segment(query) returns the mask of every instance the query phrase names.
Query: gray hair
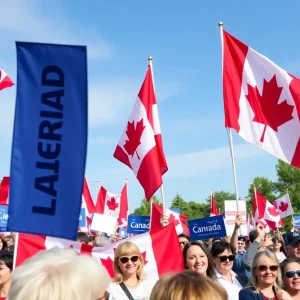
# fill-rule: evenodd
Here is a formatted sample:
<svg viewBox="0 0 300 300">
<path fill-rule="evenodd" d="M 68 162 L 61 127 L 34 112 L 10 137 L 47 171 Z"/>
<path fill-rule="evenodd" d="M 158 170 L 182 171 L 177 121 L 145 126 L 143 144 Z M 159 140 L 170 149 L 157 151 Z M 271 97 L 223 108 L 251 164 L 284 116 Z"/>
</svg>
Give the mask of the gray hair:
<svg viewBox="0 0 300 300">
<path fill-rule="evenodd" d="M 50 250 L 40 252 L 26 261 L 20 266 L 16 268 L 13 274 L 9 294 L 9 299 L 20 300 L 28 299 L 33 300 L 57 299 L 64 300 L 94 300 L 98 298 L 100 293 L 104 292 L 109 285 L 110 279 L 106 270 L 101 264 L 91 257 L 86 255 L 78 255 L 71 249 L 53 248 Z"/>
</svg>

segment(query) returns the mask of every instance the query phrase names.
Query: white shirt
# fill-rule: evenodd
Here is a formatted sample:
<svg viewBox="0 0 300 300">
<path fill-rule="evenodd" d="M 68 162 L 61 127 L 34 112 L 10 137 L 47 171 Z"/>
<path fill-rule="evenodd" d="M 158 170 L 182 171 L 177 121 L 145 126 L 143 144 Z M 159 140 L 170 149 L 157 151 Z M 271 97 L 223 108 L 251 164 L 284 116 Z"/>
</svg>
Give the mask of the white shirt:
<svg viewBox="0 0 300 300">
<path fill-rule="evenodd" d="M 127 287 L 131 295 L 133 296 L 134 300 L 149 300 L 150 296 L 153 286 L 148 280 L 141 280 L 139 284 L 134 288 L 131 288 Z M 110 294 L 109 300 L 128 300 L 128 298 L 123 290 L 118 283 L 111 282 L 107 290 Z"/>
<path fill-rule="evenodd" d="M 285 261 L 286 257 L 283 252 L 278 252 L 280 253 L 277 252 L 275 253 L 280 264 L 284 259 Z"/>
<path fill-rule="evenodd" d="M 215 271 L 217 278 L 218 281 L 223 287 L 227 292 L 228 296 L 228 300 L 239 300 L 239 291 L 243 288 L 239 282 L 236 278 L 236 276 L 237 276 L 235 272 L 231 271 L 232 282 L 229 281 L 215 269 Z"/>
</svg>

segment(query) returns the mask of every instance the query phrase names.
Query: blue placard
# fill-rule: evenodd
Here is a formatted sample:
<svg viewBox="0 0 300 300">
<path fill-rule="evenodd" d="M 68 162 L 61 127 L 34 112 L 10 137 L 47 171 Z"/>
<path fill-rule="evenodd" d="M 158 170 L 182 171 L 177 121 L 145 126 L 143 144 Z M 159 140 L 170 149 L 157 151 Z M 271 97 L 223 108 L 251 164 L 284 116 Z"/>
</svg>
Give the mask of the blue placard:
<svg viewBox="0 0 300 300">
<path fill-rule="evenodd" d="M 226 236 L 226 231 L 224 221 L 224 219 L 222 215 L 218 216 L 211 217 L 192 220 L 188 221 L 188 224 L 190 232 L 191 241 L 200 240 L 211 238 L 224 237 Z"/>
<path fill-rule="evenodd" d="M 85 208 L 81 208 L 80 212 L 79 219 L 78 227 L 86 227 L 86 216 L 85 212 L 86 212 Z"/>
<path fill-rule="evenodd" d="M 50 44 L 28 43 L 17 42 L 17 85 L 13 139 L 11 159 L 8 230 L 15 232 L 21 232 L 51 236 L 74 240 L 77 240 L 78 220 L 81 206 L 87 147 L 87 61 L 86 46 L 70 46 Z"/>
<path fill-rule="evenodd" d="M 9 217 L 8 212 L 8 206 L 4 205 L 0 205 L 0 231 L 3 232 L 7 232 L 7 229 L 8 215 Z"/>
<path fill-rule="evenodd" d="M 294 216 L 296 215 L 293 216 L 294 220 L 295 228 L 300 228 L 300 216 Z"/>
<path fill-rule="evenodd" d="M 176 213 L 180 214 L 180 208 L 170 208 L 170 210 Z"/>
<path fill-rule="evenodd" d="M 140 234 L 146 232 L 148 232 L 150 227 L 150 216 L 141 216 L 129 215 L 128 218 L 128 224 L 127 233 L 130 234 Z"/>
</svg>

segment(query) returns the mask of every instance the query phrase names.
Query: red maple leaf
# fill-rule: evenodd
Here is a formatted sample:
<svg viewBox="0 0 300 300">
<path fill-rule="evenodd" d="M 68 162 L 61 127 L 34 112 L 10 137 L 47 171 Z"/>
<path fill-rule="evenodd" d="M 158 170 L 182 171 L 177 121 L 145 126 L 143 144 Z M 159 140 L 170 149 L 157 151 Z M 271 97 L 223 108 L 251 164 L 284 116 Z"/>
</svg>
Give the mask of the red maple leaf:
<svg viewBox="0 0 300 300">
<path fill-rule="evenodd" d="M 125 142 L 124 147 L 127 153 L 127 154 L 133 156 L 136 152 L 136 154 L 139 160 L 140 158 L 136 150 L 139 145 L 141 144 L 140 139 L 143 132 L 146 126 L 143 125 L 143 117 L 141 120 L 137 122 L 137 123 L 135 128 L 134 121 L 130 122 L 128 122 L 126 133 L 127 134 L 128 140 L 125 140 Z"/>
<path fill-rule="evenodd" d="M 175 218 L 176 217 L 172 214 L 170 214 L 169 217 L 168 222 L 169 220 L 169 224 L 174 223 L 174 225 L 175 227 L 181 223 Z"/>
<path fill-rule="evenodd" d="M 109 257 L 106 259 L 100 258 L 101 263 L 107 270 L 111 278 L 115 277 L 114 276 L 114 272 L 113 265 L 114 261 Z"/>
<path fill-rule="evenodd" d="M 289 121 L 293 119 L 292 113 L 294 108 L 294 106 L 288 104 L 286 100 L 285 100 L 280 103 L 278 103 L 283 88 L 277 85 L 276 75 L 275 74 L 269 82 L 264 79 L 262 95 L 261 96 L 259 92 L 257 86 L 253 87 L 248 84 L 248 94 L 246 97 L 255 115 L 253 119 L 254 122 L 260 123 L 265 125 L 260 141 L 260 142 L 264 142 L 264 138 L 267 126 L 268 126 L 277 132 L 279 127 Z"/>
<path fill-rule="evenodd" d="M 270 215 L 275 217 L 278 216 L 278 212 L 276 208 L 277 207 L 271 206 L 273 207 L 268 207 L 268 209 L 267 209 L 270 214 Z"/>
<path fill-rule="evenodd" d="M 109 209 L 109 210 L 114 211 L 119 207 L 119 203 L 116 202 L 115 197 L 111 197 L 111 198 L 109 201 L 108 199 L 106 203 Z"/>
<path fill-rule="evenodd" d="M 289 206 L 288 203 L 286 203 L 282 201 L 281 200 L 279 207 L 279 208 L 282 212 L 286 212 Z"/>
</svg>

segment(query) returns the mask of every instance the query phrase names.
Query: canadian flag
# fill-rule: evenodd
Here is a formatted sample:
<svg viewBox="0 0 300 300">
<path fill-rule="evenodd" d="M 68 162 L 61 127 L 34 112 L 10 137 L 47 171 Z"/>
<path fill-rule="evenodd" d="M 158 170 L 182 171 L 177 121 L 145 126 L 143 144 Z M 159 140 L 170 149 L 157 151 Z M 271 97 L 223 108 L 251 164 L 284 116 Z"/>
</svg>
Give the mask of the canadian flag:
<svg viewBox="0 0 300 300">
<path fill-rule="evenodd" d="M 82 202 L 81 209 L 82 207 L 85 211 L 86 221 L 86 226 L 84 227 L 79 227 L 78 230 L 80 232 L 88 232 L 90 231 L 90 227 L 92 220 L 92 216 L 95 211 L 95 206 L 88 186 L 87 179 L 85 176 L 84 181 L 82 196 Z"/>
<path fill-rule="evenodd" d="M 272 203 L 278 210 L 280 217 L 283 218 L 294 214 L 293 208 L 290 201 L 289 194 L 287 193 L 280 198 L 272 202 Z"/>
<path fill-rule="evenodd" d="M 164 210 L 163 207 L 153 202 L 151 202 L 151 209 L 150 226 L 150 230 L 155 230 L 163 227 L 160 222 L 160 220 L 163 214 L 163 212 L 168 216 L 168 220 L 169 224 L 173 223 L 175 227 L 177 234 L 185 233 L 185 234 L 189 235 L 189 229 L 186 224 L 188 217 L 184 215 L 175 212 L 171 210 L 167 209 Z"/>
<path fill-rule="evenodd" d="M 154 89 L 151 66 L 149 64 L 147 73 L 130 116 L 126 127 L 122 134 L 114 153 L 114 157 L 131 168 L 144 190 L 146 199 L 149 200 L 152 196 L 162 184 L 162 176 L 168 169 L 163 150 L 161 132 L 157 104 Z"/>
<path fill-rule="evenodd" d="M 10 87 L 14 85 L 13 81 L 12 81 L 4 70 L 0 69 L 0 90 L 2 90 L 6 88 Z"/>
<path fill-rule="evenodd" d="M 80 254 L 90 255 L 96 259 L 104 266 L 105 266 L 111 277 L 114 276 L 113 266 L 114 254 L 116 249 L 119 244 L 125 241 L 130 241 L 136 244 L 141 251 L 145 264 L 145 273 L 150 281 L 156 282 L 164 273 L 171 272 L 178 272 L 184 269 L 182 253 L 174 227 L 171 223 L 170 225 L 155 231 L 144 233 L 128 239 L 120 241 L 104 247 L 96 247 L 78 242 L 74 241 L 50 237 L 46 237 L 26 234 L 19 234 L 16 256 L 16 266 L 20 265 L 27 259 L 40 251 L 53 248 L 53 247 L 66 248 L 71 248 Z M 172 255 L 169 254 L 171 250 Z"/>
<path fill-rule="evenodd" d="M 262 195 L 255 189 L 254 188 L 253 209 L 253 214 L 256 224 L 261 223 L 263 223 L 267 230 L 267 231 L 272 230 L 277 230 L 277 228 L 283 226 L 283 223 L 281 219 L 278 211 L 276 207 L 272 204 Z"/>
<path fill-rule="evenodd" d="M 300 145 L 299 141 L 300 133 L 300 125 L 299 121 L 300 113 L 300 80 L 278 66 L 266 57 L 257 52 L 223 30 L 223 38 L 224 42 L 223 47 L 224 54 L 223 67 L 223 90 L 225 117 L 225 126 L 236 130 L 240 136 L 250 143 L 254 144 L 260 147 L 286 162 L 300 168 Z"/>
<path fill-rule="evenodd" d="M 218 216 L 219 214 L 216 204 L 216 202 L 214 198 L 214 194 L 212 192 L 211 197 L 211 203 L 210 212 L 210 216 Z"/>
<path fill-rule="evenodd" d="M 128 206 L 127 183 L 126 182 L 120 194 L 116 194 L 110 193 L 102 185 L 98 194 L 96 206 L 95 213 L 109 215 L 118 219 L 118 223 L 120 227 L 127 227 Z"/>
<path fill-rule="evenodd" d="M 1 182 L 0 185 L 0 205 L 8 205 L 9 194 L 10 178 L 11 177 L 6 176 L 4 177 L 3 177 Z"/>
</svg>

